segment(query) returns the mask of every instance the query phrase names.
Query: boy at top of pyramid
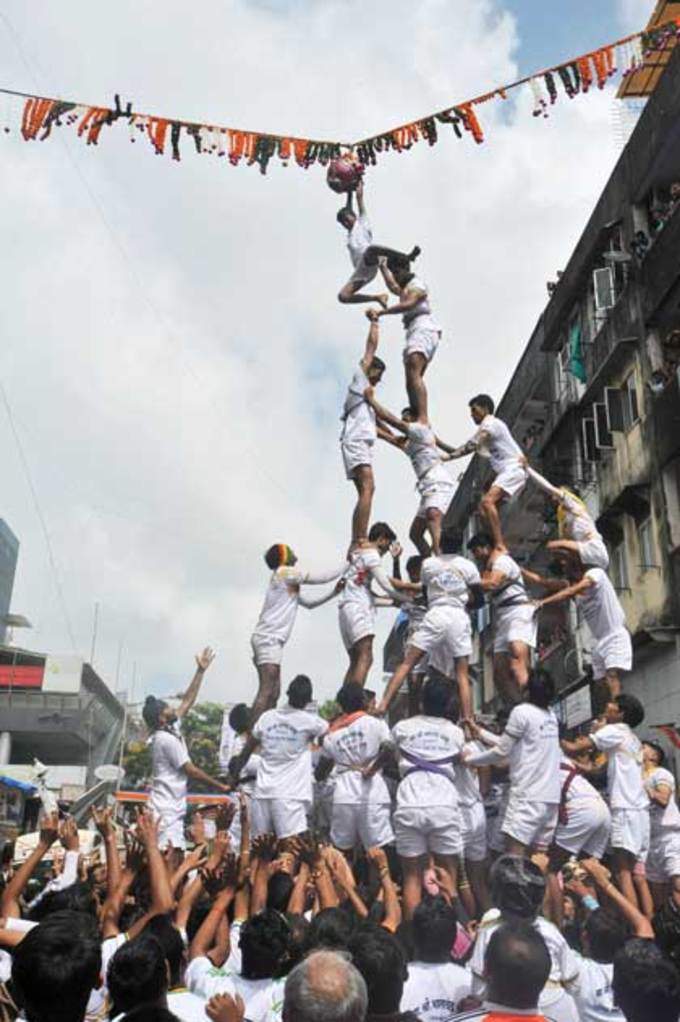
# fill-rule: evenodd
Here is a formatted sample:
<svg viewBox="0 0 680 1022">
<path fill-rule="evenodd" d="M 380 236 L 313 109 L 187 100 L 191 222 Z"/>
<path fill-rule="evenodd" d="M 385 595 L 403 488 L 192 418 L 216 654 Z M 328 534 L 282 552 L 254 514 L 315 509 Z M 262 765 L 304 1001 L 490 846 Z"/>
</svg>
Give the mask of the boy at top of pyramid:
<svg viewBox="0 0 680 1022">
<path fill-rule="evenodd" d="M 373 232 L 366 212 L 363 181 L 359 180 L 356 190 L 358 214 L 354 211 L 352 201 L 352 192 L 348 193 L 346 205 L 341 208 L 337 214 L 337 221 L 347 230 L 347 246 L 353 268 L 352 275 L 339 292 L 338 299 L 343 304 L 369 303 L 376 302 L 386 309 L 388 304 L 388 293 L 367 294 L 362 289 L 375 278 L 379 268 L 385 277 L 385 259 L 397 257 L 402 260 L 413 261 L 421 251 L 416 245 L 408 256 L 391 248 L 373 244 Z"/>
</svg>

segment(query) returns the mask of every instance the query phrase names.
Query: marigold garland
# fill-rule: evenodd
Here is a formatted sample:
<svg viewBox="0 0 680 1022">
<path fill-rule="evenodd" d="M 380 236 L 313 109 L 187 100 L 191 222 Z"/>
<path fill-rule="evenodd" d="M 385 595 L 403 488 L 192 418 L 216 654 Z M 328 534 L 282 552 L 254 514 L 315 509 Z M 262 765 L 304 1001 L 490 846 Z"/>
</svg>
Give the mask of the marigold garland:
<svg viewBox="0 0 680 1022">
<path fill-rule="evenodd" d="M 197 154 L 214 154 L 237 166 L 243 159 L 249 165 L 258 165 L 264 175 L 272 158 L 277 157 L 285 167 L 292 158 L 299 167 L 306 169 L 315 164 L 323 166 L 344 153 L 352 152 L 363 165 L 376 165 L 378 155 L 391 151 L 402 153 L 423 139 L 432 147 L 439 139 L 438 125 L 450 125 L 459 140 L 468 132 L 477 144 L 482 144 L 485 136 L 475 108 L 494 99 L 505 99 L 510 90 L 527 84 L 532 91 L 534 116 L 547 117 L 558 96 L 558 81 L 568 98 L 587 93 L 595 83 L 600 90 L 617 70 L 617 57 L 625 75 L 636 72 L 649 54 L 661 50 L 680 39 L 680 17 L 651 30 L 636 33 L 560 64 L 450 107 L 353 143 L 309 139 L 191 122 L 133 112 L 130 102 L 123 109 L 117 94 L 113 109 L 0 89 L 3 93 L 25 99 L 21 120 L 21 135 L 25 141 L 46 140 L 55 126 L 78 124 L 77 135 L 86 138 L 86 145 L 97 145 L 103 128 L 123 119 L 128 122 L 131 142 L 141 133 L 148 138 L 157 155 L 164 155 L 169 132 L 172 159 L 179 162 L 182 131 L 191 138 Z"/>
</svg>

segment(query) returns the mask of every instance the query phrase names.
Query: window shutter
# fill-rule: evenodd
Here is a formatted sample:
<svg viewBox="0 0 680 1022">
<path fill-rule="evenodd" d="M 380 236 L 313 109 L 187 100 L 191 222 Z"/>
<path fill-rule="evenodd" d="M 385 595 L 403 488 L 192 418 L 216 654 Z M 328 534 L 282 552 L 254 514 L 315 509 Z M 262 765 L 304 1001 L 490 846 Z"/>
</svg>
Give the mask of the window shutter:
<svg viewBox="0 0 680 1022">
<path fill-rule="evenodd" d="M 582 420 L 583 441 L 584 453 L 585 459 L 590 462 L 596 462 L 600 460 L 600 452 L 596 443 L 594 419 L 586 418 Z"/>
<path fill-rule="evenodd" d="M 609 387 L 605 387 L 604 392 L 606 412 L 606 424 L 609 432 L 623 432 L 625 427 L 623 403 L 625 398 L 624 393 L 619 388 Z"/>
<path fill-rule="evenodd" d="M 599 448 L 604 449 L 614 449 L 613 436 L 608 427 L 606 405 L 602 403 L 593 404 L 596 443 Z"/>
<path fill-rule="evenodd" d="M 597 269 L 593 272 L 593 280 L 596 310 L 600 311 L 612 308 L 615 304 L 614 295 L 614 277 L 613 270 L 609 267 Z"/>
</svg>

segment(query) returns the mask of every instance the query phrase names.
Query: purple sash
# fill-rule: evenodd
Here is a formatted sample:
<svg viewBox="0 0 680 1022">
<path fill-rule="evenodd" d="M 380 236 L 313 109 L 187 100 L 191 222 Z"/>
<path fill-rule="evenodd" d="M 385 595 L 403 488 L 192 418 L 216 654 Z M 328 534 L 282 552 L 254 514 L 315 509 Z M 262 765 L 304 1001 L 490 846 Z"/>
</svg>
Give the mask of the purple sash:
<svg viewBox="0 0 680 1022">
<path fill-rule="evenodd" d="M 453 779 L 450 776 L 441 766 L 445 764 L 453 764 L 456 756 L 448 756 L 435 760 L 427 760 L 402 748 L 400 748 L 400 753 L 408 762 L 413 764 L 403 775 L 402 780 L 413 773 L 422 771 L 437 774 L 443 776 L 453 783 Z"/>
</svg>

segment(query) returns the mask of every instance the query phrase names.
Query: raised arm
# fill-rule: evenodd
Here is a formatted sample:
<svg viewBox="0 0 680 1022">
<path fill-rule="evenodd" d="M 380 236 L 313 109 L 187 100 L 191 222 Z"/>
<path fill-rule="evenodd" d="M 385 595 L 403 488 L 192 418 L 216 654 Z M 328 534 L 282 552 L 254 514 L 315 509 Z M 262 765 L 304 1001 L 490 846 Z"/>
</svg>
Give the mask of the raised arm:
<svg viewBox="0 0 680 1022">
<path fill-rule="evenodd" d="M 103 840 L 105 851 L 107 875 L 107 897 L 112 895 L 119 886 L 121 875 L 121 864 L 117 844 L 116 831 L 112 819 L 112 813 L 110 808 L 93 808 L 92 815 L 97 829 Z"/>
<path fill-rule="evenodd" d="M 506 731 L 498 739 L 497 743 L 483 752 L 469 752 L 463 751 L 461 758 L 465 765 L 471 767 L 475 767 L 498 764 L 502 761 L 506 760 L 515 744 L 518 739 Z"/>
<path fill-rule="evenodd" d="M 298 596 L 298 601 L 301 606 L 307 609 L 314 609 L 332 600 L 337 597 L 344 587 L 344 582 L 340 581 L 327 593 L 315 599 L 310 599 L 304 596 L 300 593 Z"/>
<path fill-rule="evenodd" d="M 538 608 L 566 601 L 586 592 L 594 583 L 590 577 L 585 576 L 577 582 L 562 589 L 536 602 Z"/>
<path fill-rule="evenodd" d="M 534 469 L 527 465 L 526 467 L 528 475 L 543 491 L 562 500 L 564 496 L 563 490 L 557 487 L 556 487 Z"/>
<path fill-rule="evenodd" d="M 560 591 L 567 587 L 568 583 L 563 579 L 545 577 L 537 573 L 525 568 L 521 568 L 521 573 L 525 583 L 541 587 L 552 593 Z"/>
<path fill-rule="evenodd" d="M 377 401 L 373 387 L 368 387 L 365 391 L 365 398 L 368 404 L 372 406 L 375 411 L 377 418 L 400 432 L 404 434 L 408 434 L 408 427 L 403 421 L 388 410 Z"/>
<path fill-rule="evenodd" d="M 378 438 L 397 448 L 403 452 L 403 442 L 402 438 L 396 436 L 389 430 L 382 426 L 378 422 L 376 430 Z"/>
<path fill-rule="evenodd" d="M 386 315 L 398 315 L 406 313 L 412 310 L 423 298 L 427 297 L 427 293 L 421 289 L 417 288 L 409 288 L 408 285 L 404 289 L 399 291 L 400 296 L 400 300 L 387 309 L 373 310 L 368 311 L 372 314 L 368 317 L 373 320 Z"/>
<path fill-rule="evenodd" d="M 195 703 L 206 671 L 213 661 L 215 657 L 214 651 L 209 647 L 205 647 L 203 651 L 195 657 L 196 665 L 196 671 L 186 691 L 183 696 L 177 712 L 179 718 L 183 718 L 189 711 Z"/>
<path fill-rule="evenodd" d="M 183 772 L 191 779 L 197 781 L 224 793 L 229 794 L 232 792 L 232 787 L 224 784 L 209 775 L 204 771 L 189 760 L 182 767 Z"/>
<path fill-rule="evenodd" d="M 356 197 L 359 216 L 366 216 L 366 208 L 364 198 L 364 184 L 362 179 L 360 178 L 355 190 Z"/>
<path fill-rule="evenodd" d="M 581 865 L 593 879 L 597 887 L 608 899 L 614 903 L 621 914 L 631 926 L 635 937 L 646 939 L 654 939 L 655 934 L 650 920 L 643 915 L 634 904 L 625 897 L 611 881 L 609 871 L 597 859 L 586 859 L 581 861 Z"/>
<path fill-rule="evenodd" d="M 41 860 L 57 839 L 59 831 L 59 824 L 58 815 L 55 811 L 44 818 L 39 834 L 39 840 L 35 848 L 9 881 L 3 892 L 0 902 L 0 916 L 7 918 L 20 918 L 21 914 L 19 900 L 27 884 Z"/>
<path fill-rule="evenodd" d="M 371 320 L 365 346 L 364 353 L 360 361 L 360 365 L 365 374 L 369 368 L 376 353 L 379 341 L 379 325 L 377 321 Z"/>
<path fill-rule="evenodd" d="M 448 456 L 441 460 L 454 460 L 476 452 L 478 445 L 478 436 L 476 433 L 475 436 L 471 438 L 462 445 L 456 448 L 445 447 L 444 449 L 448 451 Z"/>
</svg>

